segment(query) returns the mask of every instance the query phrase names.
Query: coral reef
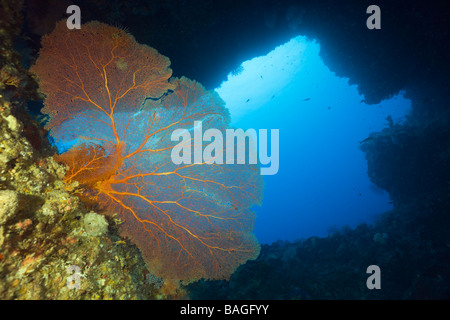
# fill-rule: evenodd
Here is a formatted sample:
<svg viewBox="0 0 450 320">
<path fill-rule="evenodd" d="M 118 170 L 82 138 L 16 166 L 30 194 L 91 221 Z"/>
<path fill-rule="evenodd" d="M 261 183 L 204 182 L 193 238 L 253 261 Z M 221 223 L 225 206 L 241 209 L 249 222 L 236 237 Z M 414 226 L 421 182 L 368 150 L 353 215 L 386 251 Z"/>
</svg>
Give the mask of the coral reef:
<svg viewBox="0 0 450 320">
<path fill-rule="evenodd" d="M 442 45 L 449 42 L 447 2 L 414 1 L 405 6 L 402 2 L 382 1 L 384 31 L 368 33 L 364 26 L 365 2 L 355 5 L 353 1 L 303 1 L 300 9 L 296 0 L 281 1 L 176 1 L 160 0 L 134 3 L 117 0 L 103 1 L 80 0 L 84 22 L 94 19 L 126 25 L 140 42 L 150 43 L 169 56 L 179 73 L 199 80 L 208 87 L 216 87 L 242 60 L 259 55 L 285 40 L 301 33 L 320 40 L 322 57 L 331 70 L 357 84 L 367 103 L 376 103 L 404 88 L 413 101 L 413 119 L 409 119 L 407 126 L 394 126 L 374 135 L 372 140 L 363 146 L 372 181 L 391 195 L 395 209 L 382 216 L 376 225 L 334 231 L 326 238 L 315 237 L 290 243 L 281 242 L 262 246 L 260 258 L 240 267 L 229 281 L 202 281 L 190 285 L 191 298 L 214 299 L 448 299 L 450 295 L 449 252 L 450 244 L 449 231 L 449 124 L 447 91 L 449 68 L 449 51 Z M 22 0 L 0 0 L 0 244 L 0 299 L 115 299 L 185 297 L 183 291 L 173 291 L 174 283 L 167 283 L 147 270 L 137 247 L 119 237 L 118 228 L 123 222 L 117 215 L 106 218 L 109 225 L 107 234 L 92 237 L 86 230 L 83 219 L 91 211 L 79 201 L 76 183 L 62 181 L 67 169 L 51 157 L 54 152 L 45 140 L 45 131 L 25 113 L 26 100 L 37 98 L 37 86 L 21 63 L 21 57 L 13 48 L 13 39 L 21 33 L 23 9 L 27 17 L 21 38 L 31 46 L 30 51 L 36 54 L 39 49 L 40 36 L 53 29 L 55 21 L 63 16 L 66 1 Z M 381 291 L 367 291 L 365 268 L 372 263 L 380 264 L 383 276 Z M 76 280 L 73 266 L 79 266 L 80 289 L 70 289 L 69 279 Z"/>
<path fill-rule="evenodd" d="M 96 236 L 90 235 L 84 223 L 89 211 L 74 193 L 74 186 L 65 184 L 63 180 L 66 172 L 65 166 L 58 164 L 53 158 L 54 151 L 46 141 L 44 131 L 26 112 L 26 101 L 37 98 L 36 86 L 26 70 L 21 65 L 21 57 L 13 48 L 13 37 L 18 34 L 22 22 L 21 13 L 21 1 L 1 1 L 0 15 L 0 64 L 1 68 L 0 89 L 0 299 L 152 299 L 185 296 L 181 289 L 169 296 L 160 290 L 161 283 L 148 281 L 149 273 L 137 247 L 119 237 L 116 218 L 109 220 L 109 231 L 105 234 L 104 223 L 99 224 L 101 230 Z M 69 285 L 70 278 L 78 283 L 75 287 Z"/>
<path fill-rule="evenodd" d="M 432 237 L 423 235 L 421 230 L 413 233 L 409 226 L 398 223 L 399 216 L 413 212 L 413 205 L 401 212 L 397 211 L 386 213 L 381 220 L 374 226 L 362 224 L 355 229 L 345 228 L 331 232 L 329 236 L 322 238 L 314 237 L 293 242 L 276 242 L 269 245 L 262 245 L 260 256 L 239 268 L 229 281 L 203 281 L 188 285 L 191 299 L 228 299 L 237 300 L 242 299 L 265 300 L 365 300 L 408 299 L 448 299 L 450 295 L 448 260 L 448 242 L 442 231 Z M 377 264 L 382 272 L 381 290 L 369 290 L 366 286 L 366 281 L 369 276 L 366 272 L 367 266 Z M 396 234 L 385 238 L 383 243 L 373 240 L 388 232 Z M 450 223 L 444 222 L 448 229 Z"/>
<path fill-rule="evenodd" d="M 148 281 L 148 272 L 137 248 L 119 238 L 115 220 L 110 220 L 111 230 L 105 235 L 106 222 L 104 217 L 94 219 L 78 198 L 62 180 L 65 174 L 65 168 L 54 161 L 52 157 L 40 158 L 33 150 L 30 144 L 20 133 L 21 123 L 10 115 L 9 102 L 2 98 L 0 120 L 0 136 L 5 137 L 0 154 L 1 161 L 0 204 L 0 299 L 146 299 L 168 297 L 158 290 L 160 286 Z M 66 284 L 70 276 L 79 276 L 79 288 L 72 289 Z M 78 266 L 81 273 L 74 275 L 68 272 L 70 266 Z M 94 234 L 91 226 L 86 226 L 86 222 L 95 220 Z"/>
<path fill-rule="evenodd" d="M 12 38 L 16 35 L 21 24 L 20 3 L 13 5 L 13 1 L 2 1 L 2 7 L 12 10 L 6 19 L 2 19 L 2 63 L 3 67 L 0 90 L 0 204 L 1 212 L 0 231 L 0 299 L 173 299 L 186 297 L 185 289 L 179 287 L 179 283 L 170 279 L 164 280 L 149 272 L 138 248 L 119 236 L 119 227 L 125 222 L 115 213 L 107 218 L 92 213 L 80 200 L 79 182 L 65 180 L 67 167 L 58 163 L 53 156 L 55 152 L 46 139 L 46 133 L 26 111 L 26 101 L 38 98 L 35 82 L 21 65 L 19 56 L 12 46 Z M 117 68 L 127 68 L 126 64 L 118 62 Z"/>
<path fill-rule="evenodd" d="M 250 208 L 262 200 L 262 179 L 255 165 L 241 165 L 229 166 L 212 162 L 196 162 L 192 164 L 173 164 L 171 153 L 176 144 L 170 137 L 175 129 L 191 130 L 196 120 L 202 122 L 203 130 L 211 128 L 225 132 L 229 116 L 223 102 L 216 93 L 207 91 L 197 82 L 184 78 L 168 80 L 172 73 L 169 68 L 170 60 L 150 47 L 138 44 L 133 37 L 121 29 L 97 22 L 85 23 L 80 30 L 68 30 L 64 21 L 60 21 L 52 33 L 43 37 L 41 53 L 31 71 L 37 75 L 42 92 L 46 95 L 44 112 L 51 116 L 47 126 L 57 142 L 75 142 L 71 149 L 56 158 L 68 166 L 69 170 L 65 178 L 66 184 L 79 183 L 79 191 L 87 202 L 98 206 L 102 214 L 110 215 L 118 214 L 123 221 L 120 227 L 123 235 L 132 240 L 140 249 L 151 273 L 165 280 L 164 290 L 172 283 L 187 283 L 201 279 L 227 279 L 239 265 L 259 255 L 259 245 L 252 232 L 254 215 Z"/>
<path fill-rule="evenodd" d="M 108 229 L 108 223 L 106 220 L 105 216 L 97 214 L 98 213 L 92 212 L 88 212 L 84 217 L 84 226 L 86 231 L 88 235 L 93 236 L 100 236 L 105 235 Z"/>
<path fill-rule="evenodd" d="M 12 190 L 1 190 L 0 193 L 0 224 L 3 224 L 13 216 L 14 216 L 17 211 L 18 205 L 18 193 Z"/>
</svg>

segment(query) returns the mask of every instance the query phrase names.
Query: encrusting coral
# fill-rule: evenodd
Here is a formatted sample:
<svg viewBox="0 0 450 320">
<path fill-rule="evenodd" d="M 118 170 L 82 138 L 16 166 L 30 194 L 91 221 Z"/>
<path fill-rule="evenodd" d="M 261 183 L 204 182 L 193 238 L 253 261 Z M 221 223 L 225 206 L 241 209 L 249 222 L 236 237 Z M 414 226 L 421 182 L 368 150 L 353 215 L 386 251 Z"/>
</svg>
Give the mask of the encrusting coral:
<svg viewBox="0 0 450 320">
<path fill-rule="evenodd" d="M 105 216 L 97 214 L 98 213 L 92 212 L 88 212 L 84 217 L 84 223 L 85 229 L 88 234 L 92 236 L 100 236 L 106 234 L 106 233 L 108 229 L 108 224 L 105 218 Z"/>
<path fill-rule="evenodd" d="M 19 121 L 11 128 L 6 118 L 10 117 L 10 104 L 6 99 L 0 98 L 0 137 L 8 136 L 0 150 L 0 168 L 1 172 L 0 189 L 0 299 L 154 299 L 168 296 L 163 294 L 157 285 L 147 280 L 149 274 L 137 248 L 123 241 L 118 237 L 116 224 L 112 219 L 109 233 L 105 233 L 105 222 L 96 223 L 97 232 L 91 233 L 85 222 L 90 215 L 78 198 L 62 180 L 66 169 L 51 157 L 40 158 L 20 132 L 11 129 L 20 128 L 24 125 Z M 71 276 L 79 280 L 79 288 L 71 288 L 67 283 Z M 79 267 L 80 274 L 72 274 L 68 272 L 71 266 Z"/>
</svg>

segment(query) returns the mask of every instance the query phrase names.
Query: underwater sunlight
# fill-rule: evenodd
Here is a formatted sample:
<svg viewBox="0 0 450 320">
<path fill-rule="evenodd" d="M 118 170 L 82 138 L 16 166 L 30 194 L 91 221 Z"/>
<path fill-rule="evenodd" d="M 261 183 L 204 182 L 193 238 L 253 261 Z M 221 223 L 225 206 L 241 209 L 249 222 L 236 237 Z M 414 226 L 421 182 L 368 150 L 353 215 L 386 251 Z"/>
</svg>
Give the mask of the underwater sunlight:
<svg viewBox="0 0 450 320">
<path fill-rule="evenodd" d="M 363 153 L 359 148 L 371 133 L 403 120 L 410 110 L 411 104 L 401 92 L 396 96 L 377 105 L 367 105 L 363 96 L 358 93 L 356 85 L 348 85 L 348 79 L 338 77 L 321 61 L 319 42 L 298 36 L 265 55 L 246 61 L 228 75 L 227 79 L 216 90 L 225 102 L 231 114 L 232 126 L 244 129 L 280 129 L 280 167 L 277 175 L 265 177 L 265 192 L 262 206 L 253 208 L 257 214 L 255 233 L 260 243 L 269 243 L 279 240 L 293 240 L 316 236 L 325 236 L 334 228 L 345 226 L 354 227 L 362 222 L 371 223 L 376 216 L 392 208 L 388 194 L 371 183 L 367 175 L 367 165 Z"/>
</svg>

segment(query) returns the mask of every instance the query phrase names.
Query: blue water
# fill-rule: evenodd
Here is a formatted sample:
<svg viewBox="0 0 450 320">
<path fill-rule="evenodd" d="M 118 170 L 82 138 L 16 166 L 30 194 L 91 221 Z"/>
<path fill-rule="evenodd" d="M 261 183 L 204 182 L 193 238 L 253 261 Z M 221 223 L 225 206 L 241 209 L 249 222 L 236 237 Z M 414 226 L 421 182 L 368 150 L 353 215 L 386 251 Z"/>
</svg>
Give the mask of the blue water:
<svg viewBox="0 0 450 320">
<path fill-rule="evenodd" d="M 323 62 L 319 55 L 320 45 L 301 36 L 275 49 L 266 56 L 244 62 L 217 90 L 230 110 L 233 127 L 245 129 L 279 129 L 280 138 L 279 171 L 275 176 L 264 176 L 266 187 L 262 206 L 253 208 L 257 213 L 255 233 L 261 243 L 270 243 L 277 240 L 293 240 L 316 236 L 325 236 L 334 228 L 345 226 L 354 227 L 363 222 L 372 223 L 378 215 L 392 208 L 388 194 L 371 183 L 366 173 L 367 167 L 363 152 L 359 148 L 361 141 L 368 137 L 371 132 L 379 131 L 388 124 L 386 117 L 390 115 L 394 122 L 402 121 L 410 109 L 410 101 L 402 97 L 402 93 L 378 105 L 365 105 L 363 96 L 359 95 L 356 85 L 350 86 L 347 79 L 336 77 Z"/>
</svg>

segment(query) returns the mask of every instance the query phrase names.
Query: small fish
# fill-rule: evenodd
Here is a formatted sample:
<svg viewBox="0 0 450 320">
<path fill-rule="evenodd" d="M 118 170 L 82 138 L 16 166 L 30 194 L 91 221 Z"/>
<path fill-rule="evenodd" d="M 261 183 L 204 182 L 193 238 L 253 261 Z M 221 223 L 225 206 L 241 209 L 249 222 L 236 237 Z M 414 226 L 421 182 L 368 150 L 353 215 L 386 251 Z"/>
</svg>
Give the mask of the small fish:
<svg viewBox="0 0 450 320">
<path fill-rule="evenodd" d="M 365 99 L 363 99 L 359 102 L 361 103 L 365 103 Z"/>
<path fill-rule="evenodd" d="M 50 116 L 46 115 L 38 115 L 37 117 L 36 115 L 36 120 L 42 125 L 46 123 L 50 118 Z"/>
<path fill-rule="evenodd" d="M 246 102 L 247 103 L 251 100 L 249 99 L 247 99 Z"/>
<path fill-rule="evenodd" d="M 308 101 L 312 98 L 305 98 L 307 99 L 303 99 L 302 101 Z"/>
</svg>

